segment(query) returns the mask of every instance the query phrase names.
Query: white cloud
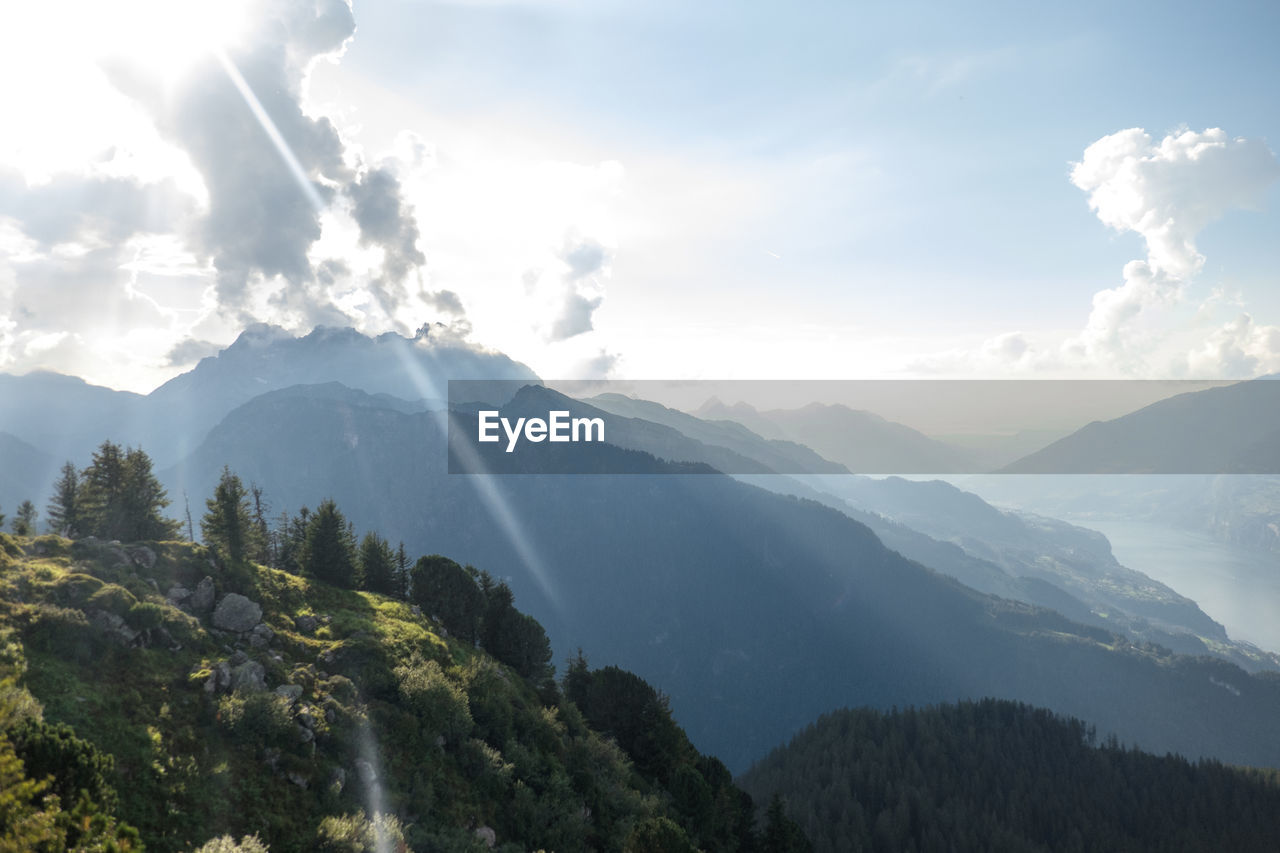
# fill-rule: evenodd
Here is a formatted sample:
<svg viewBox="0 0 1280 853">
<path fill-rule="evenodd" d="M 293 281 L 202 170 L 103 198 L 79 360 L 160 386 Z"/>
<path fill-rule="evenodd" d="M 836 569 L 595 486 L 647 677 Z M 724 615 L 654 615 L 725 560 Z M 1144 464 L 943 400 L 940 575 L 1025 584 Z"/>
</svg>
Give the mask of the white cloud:
<svg viewBox="0 0 1280 853">
<path fill-rule="evenodd" d="M 1089 194 L 1089 204 L 1102 222 L 1117 231 L 1138 233 L 1145 241 L 1148 257 L 1125 264 L 1122 285 L 1095 293 L 1089 319 L 1080 334 L 1066 343 L 1066 353 L 1073 358 L 1113 363 L 1125 370 L 1142 366 L 1150 341 L 1135 333 L 1135 321 L 1149 308 L 1179 302 L 1184 286 L 1201 271 L 1205 260 L 1196 247 L 1196 237 L 1207 225 L 1233 209 L 1254 209 L 1261 205 L 1268 187 L 1280 174 L 1280 164 L 1262 141 L 1228 137 L 1220 128 L 1171 134 L 1156 144 L 1144 130 L 1133 128 L 1103 137 L 1089 146 L 1071 172 L 1072 183 Z"/>
<path fill-rule="evenodd" d="M 1257 324 L 1248 313 L 1242 313 L 1212 332 L 1201 347 L 1193 350 L 1187 355 L 1187 375 L 1195 377 L 1226 378 L 1250 378 L 1264 374 L 1280 372 L 1280 326 Z"/>
</svg>

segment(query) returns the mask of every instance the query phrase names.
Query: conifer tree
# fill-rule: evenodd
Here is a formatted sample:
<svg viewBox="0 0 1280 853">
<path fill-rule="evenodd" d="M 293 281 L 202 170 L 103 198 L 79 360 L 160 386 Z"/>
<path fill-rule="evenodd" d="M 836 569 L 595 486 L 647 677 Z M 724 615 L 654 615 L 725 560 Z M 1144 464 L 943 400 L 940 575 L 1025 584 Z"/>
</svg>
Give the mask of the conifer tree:
<svg viewBox="0 0 1280 853">
<path fill-rule="evenodd" d="M 363 581 L 363 589 L 391 596 L 395 591 L 395 556 L 386 540 L 374 532 L 369 532 L 363 539 L 360 550 L 360 565 Z"/>
<path fill-rule="evenodd" d="M 348 588 L 359 588 L 355 555 L 355 545 L 347 521 L 332 499 L 325 499 L 308 521 L 302 557 L 302 565 L 304 572 L 321 581 Z"/>
<path fill-rule="evenodd" d="M 37 512 L 33 503 L 29 500 L 24 500 L 19 506 L 12 526 L 15 534 L 21 536 L 35 535 L 36 530 L 36 520 Z"/>
<path fill-rule="evenodd" d="M 201 521 L 202 536 L 206 545 L 224 554 L 228 559 L 239 562 L 246 559 L 254 533 L 250 516 L 248 495 L 240 478 L 224 466 L 220 480 L 215 488 L 214 495 L 206 501 L 207 511 Z"/>
</svg>

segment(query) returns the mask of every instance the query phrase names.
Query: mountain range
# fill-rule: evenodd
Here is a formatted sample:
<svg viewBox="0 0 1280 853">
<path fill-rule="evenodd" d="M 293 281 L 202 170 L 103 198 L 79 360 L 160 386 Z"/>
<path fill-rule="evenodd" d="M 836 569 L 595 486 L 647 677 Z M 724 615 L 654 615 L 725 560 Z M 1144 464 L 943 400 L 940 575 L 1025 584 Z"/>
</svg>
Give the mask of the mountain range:
<svg viewBox="0 0 1280 853">
<path fill-rule="evenodd" d="M 1280 765 L 1280 747 L 1272 712 L 1280 698 L 1280 678 L 1249 672 L 1223 659 L 1174 655 L 1169 649 L 1125 638 L 1121 629 L 1077 622 L 1096 606 L 1079 590 L 1068 591 L 1010 565 L 1017 525 L 1004 532 L 1001 549 L 980 559 L 962 550 L 967 565 L 1040 585 L 1041 600 L 1060 600 L 1072 619 L 1044 607 L 981 593 L 889 548 L 856 515 L 867 510 L 781 495 L 720 475 L 676 476 L 644 445 L 686 453 L 710 447 L 748 459 L 756 449 L 800 459 L 804 451 L 721 424 L 706 427 L 735 435 L 735 446 L 711 445 L 668 425 L 638 417 L 629 438 L 639 474 L 472 477 L 448 473 L 443 402 L 408 367 L 387 377 L 346 375 L 342 353 L 363 354 L 371 363 L 424 365 L 421 342 L 382 340 L 329 331 L 287 341 L 260 331 L 153 394 L 164 400 L 200 400 L 207 419 L 194 427 L 194 408 L 167 421 L 159 407 L 145 434 L 190 431 L 167 439 L 160 474 L 175 499 L 185 494 L 197 515 L 225 465 L 263 487 L 276 514 L 335 497 L 358 530 L 382 530 L 414 553 L 445 553 L 507 579 L 527 611 L 543 623 L 561 658 L 580 646 L 592 650 L 593 662 L 624 665 L 662 689 L 695 743 L 738 770 L 824 711 L 851 704 L 885 707 L 991 695 L 1027 701 L 1080 717 L 1145 747 L 1250 764 Z M 503 357 L 470 351 L 456 357 L 478 371 L 487 365 L 520 379 L 523 368 Z M 595 407 L 534 388 L 516 405 Z M 920 558 L 956 544 L 915 532 Z M 251 390 L 297 377 L 320 381 L 252 394 Z M 1194 608 L 1173 600 L 1177 621 L 1197 620 Z M 1193 628 L 1212 638 L 1220 628 L 1199 622 Z M 91 429 L 92 413 L 82 413 L 76 429 Z M 131 407 L 137 400 L 107 395 L 104 400 Z M 368 384 L 356 390 L 334 377 Z"/>
</svg>

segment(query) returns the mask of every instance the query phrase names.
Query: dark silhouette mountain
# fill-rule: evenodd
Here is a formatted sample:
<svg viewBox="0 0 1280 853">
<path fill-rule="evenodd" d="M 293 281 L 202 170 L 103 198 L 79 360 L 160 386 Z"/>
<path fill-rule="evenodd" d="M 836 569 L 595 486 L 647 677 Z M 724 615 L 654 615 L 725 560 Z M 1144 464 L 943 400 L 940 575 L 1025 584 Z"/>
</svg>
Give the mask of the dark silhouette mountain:
<svg viewBox="0 0 1280 853">
<path fill-rule="evenodd" d="M 758 411 L 744 402 L 729 406 L 713 399 L 702 406 L 695 414 L 705 420 L 730 420 L 738 423 L 766 438 L 789 440 L 806 446 L 825 458 L 839 463 L 854 473 L 871 474 L 939 474 L 974 470 L 976 464 L 973 452 L 935 440 L 913 429 L 870 412 L 852 409 L 844 405 L 813 403 L 798 409 Z"/>
<path fill-rule="evenodd" d="M 1244 763 L 1280 764 L 1280 739 L 1273 724 L 1280 680 L 1251 675 L 1226 662 L 1175 656 L 1035 607 L 982 595 L 886 548 L 867 527 L 830 507 L 778 495 L 717 475 L 479 477 L 447 474 L 442 414 L 398 412 L 366 394 L 290 389 L 262 395 L 228 415 L 181 467 L 162 474 L 173 494 L 209 495 L 224 464 L 263 486 L 277 511 L 336 497 L 359 530 L 384 530 L 418 553 L 447 553 L 506 577 L 528 611 L 544 624 L 560 656 L 580 646 L 592 650 L 594 664 L 622 664 L 664 690 L 695 743 L 739 769 L 823 711 L 851 703 L 887 706 L 993 695 L 1031 702 L 1076 715 L 1149 748 Z"/>
<path fill-rule="evenodd" d="M 1255 380 L 1173 396 L 1113 420 L 1092 423 L 1003 469 L 1005 473 L 1090 474 L 1280 474 L 1280 382 Z"/>
</svg>

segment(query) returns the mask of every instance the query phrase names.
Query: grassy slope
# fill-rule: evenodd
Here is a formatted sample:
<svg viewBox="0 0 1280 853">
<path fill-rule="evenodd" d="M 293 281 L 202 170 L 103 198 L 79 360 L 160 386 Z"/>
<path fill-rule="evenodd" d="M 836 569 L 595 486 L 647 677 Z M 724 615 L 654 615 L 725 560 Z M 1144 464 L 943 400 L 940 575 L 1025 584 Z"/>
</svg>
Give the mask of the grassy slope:
<svg viewBox="0 0 1280 853">
<path fill-rule="evenodd" d="M 45 537 L 27 541 L 5 537 L 0 550 L 0 626 L 16 629 L 28 658 L 27 687 L 44 703 L 46 719 L 65 723 L 115 757 L 121 816 L 138 827 L 151 850 L 185 849 L 219 834 L 257 832 L 276 851 L 311 848 L 322 817 L 374 810 L 376 796 L 405 822 L 412 847 L 482 850 L 473 829 L 487 825 L 514 848 L 617 849 L 634 825 L 669 812 L 671 797 L 640 779 L 618 747 L 588 729 L 577 710 L 545 685 L 539 691 L 483 653 L 448 638 L 431 619 L 415 615 L 407 604 L 372 594 L 342 590 L 259 566 L 238 578 L 214 568 L 204 548 L 183 543 L 148 543 L 158 558 L 150 569 L 133 560 L 138 550 Z M 162 593 L 178 582 L 192 589 L 205 574 L 213 576 L 220 596 L 236 587 L 258 603 L 274 637 L 265 649 L 166 603 Z M 205 690 L 217 667 L 239 649 L 264 666 L 267 692 Z M 149 648 L 127 643 L 91 623 L 95 611 L 114 610 L 135 626 L 151 625 Z M 299 629 L 295 619 L 310 614 L 323 623 L 310 634 Z M 271 691 L 285 683 L 303 690 L 295 703 Z M 380 785 L 367 785 L 362 760 L 374 766 Z"/>
</svg>

